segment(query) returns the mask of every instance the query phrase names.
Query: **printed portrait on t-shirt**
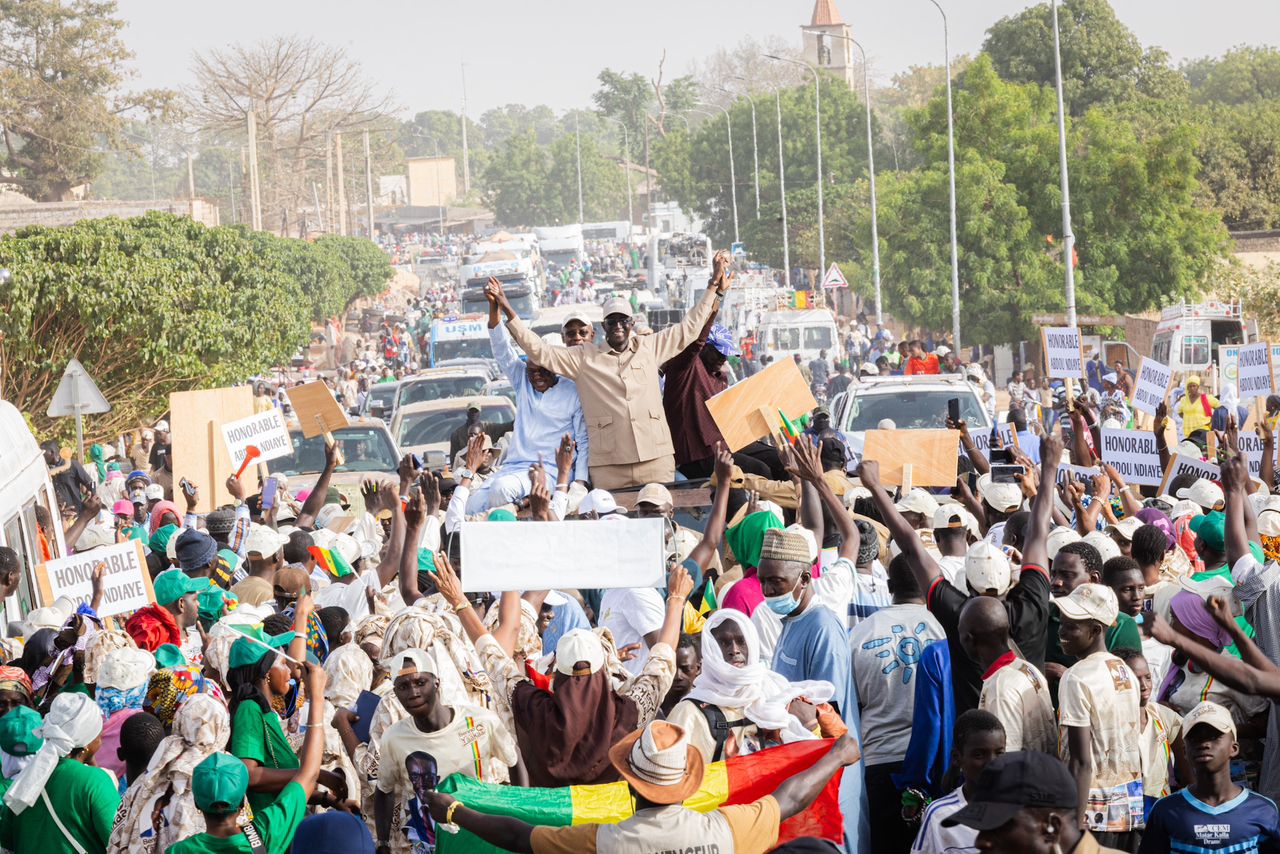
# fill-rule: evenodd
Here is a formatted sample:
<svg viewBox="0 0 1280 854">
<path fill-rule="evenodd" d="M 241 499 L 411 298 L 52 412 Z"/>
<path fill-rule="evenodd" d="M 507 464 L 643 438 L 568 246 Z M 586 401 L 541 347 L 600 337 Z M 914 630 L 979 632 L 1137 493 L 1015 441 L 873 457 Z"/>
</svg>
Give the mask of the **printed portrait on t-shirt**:
<svg viewBox="0 0 1280 854">
<path fill-rule="evenodd" d="M 427 793 L 435 790 L 439 780 L 437 761 L 432 755 L 421 751 L 414 751 L 405 758 L 405 769 L 410 781 L 414 793 L 407 806 L 408 818 L 407 824 L 411 837 L 416 835 L 417 841 L 422 843 L 426 851 L 434 850 L 436 835 L 435 824 L 429 812 Z"/>
</svg>

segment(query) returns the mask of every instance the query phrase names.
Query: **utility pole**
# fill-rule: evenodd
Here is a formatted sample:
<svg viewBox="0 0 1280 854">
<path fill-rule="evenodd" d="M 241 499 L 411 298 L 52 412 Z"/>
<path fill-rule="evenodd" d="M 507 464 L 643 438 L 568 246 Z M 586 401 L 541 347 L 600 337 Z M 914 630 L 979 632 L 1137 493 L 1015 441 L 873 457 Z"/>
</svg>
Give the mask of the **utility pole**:
<svg viewBox="0 0 1280 854">
<path fill-rule="evenodd" d="M 189 150 L 186 154 L 188 185 L 188 198 L 194 200 L 195 198 L 193 163 L 193 155 Z"/>
<path fill-rule="evenodd" d="M 231 220 L 233 224 L 237 222 L 236 198 L 235 193 L 234 164 L 228 160 L 228 177 L 229 181 L 228 185 L 231 209 Z"/>
<path fill-rule="evenodd" d="M 262 230 L 262 217 L 257 155 L 256 134 L 256 116 L 255 107 L 252 103 L 246 115 L 248 140 L 250 192 L 250 209 L 251 229 L 256 230 Z"/>
<path fill-rule="evenodd" d="M 370 140 L 369 132 L 366 128 L 363 132 L 363 140 L 365 161 L 366 183 L 367 203 L 368 237 L 371 241 L 375 241 L 374 226 L 374 202 L 371 163 Z"/>
<path fill-rule="evenodd" d="M 333 233 L 334 216 L 333 169 L 333 145 L 332 132 L 326 132 L 326 166 L 325 187 L 326 191 L 325 212 L 326 233 Z"/>
<path fill-rule="evenodd" d="M 1058 117 L 1061 193 L 1062 197 L 1063 247 L 1065 270 L 1065 291 L 1067 322 L 1068 326 L 1073 328 L 1077 327 L 1074 273 L 1074 235 L 1071 222 L 1064 104 L 1060 52 L 1060 45 L 1057 0 L 1052 0 L 1052 5 L 1055 57 L 1055 75 Z"/>
<path fill-rule="evenodd" d="M 321 213 L 321 208 L 319 200 L 318 187 L 317 183 L 312 181 L 313 197 L 313 201 L 315 206 L 317 222 L 320 231 L 325 232 L 324 219 Z"/>
<path fill-rule="evenodd" d="M 338 234 L 345 236 L 347 232 L 347 216 L 348 212 L 345 189 L 345 178 L 342 139 L 342 133 L 334 133 L 336 152 L 337 181 L 338 225 Z"/>
<path fill-rule="evenodd" d="M 777 114 L 779 173 L 784 261 L 784 286 L 791 287 L 790 276 L 789 236 L 787 221 L 787 212 L 785 190 L 785 176 L 784 153 L 780 99 L 780 88 L 775 87 L 775 93 Z"/>
<path fill-rule="evenodd" d="M 575 135 L 578 191 L 579 225 L 584 224 L 583 183 L 581 157 L 579 116 L 577 111 L 575 111 Z"/>
<path fill-rule="evenodd" d="M 467 103 L 465 70 L 466 64 L 462 62 L 461 66 L 462 74 L 462 113 L 461 118 L 462 126 L 461 130 L 463 161 L 463 184 L 464 196 L 469 195 L 470 176 L 469 161 L 469 152 L 467 130 Z"/>
</svg>

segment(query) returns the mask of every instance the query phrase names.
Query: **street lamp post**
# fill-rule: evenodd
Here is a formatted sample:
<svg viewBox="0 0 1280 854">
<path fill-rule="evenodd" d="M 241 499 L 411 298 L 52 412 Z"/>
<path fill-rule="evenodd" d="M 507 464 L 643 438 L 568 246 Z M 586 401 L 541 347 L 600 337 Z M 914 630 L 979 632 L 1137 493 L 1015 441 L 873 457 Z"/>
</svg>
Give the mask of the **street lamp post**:
<svg viewBox="0 0 1280 854">
<path fill-rule="evenodd" d="M 782 229 L 784 260 L 784 287 L 790 287 L 789 235 L 787 221 L 787 212 L 785 192 L 785 177 L 781 106 L 780 97 L 781 87 L 774 87 L 777 113 L 778 157 L 782 222 Z"/>
<path fill-rule="evenodd" d="M 581 161 L 580 133 L 579 118 L 578 113 L 575 110 L 575 140 L 577 172 L 577 184 L 579 216 L 579 225 L 581 226 L 584 222 L 583 185 Z"/>
<path fill-rule="evenodd" d="M 872 241 L 873 276 L 876 304 L 876 322 L 878 326 L 883 324 L 880 266 L 878 247 L 878 225 L 876 183 L 872 130 L 872 124 L 867 57 L 863 46 L 854 38 L 835 33 L 824 33 L 830 36 L 847 40 L 857 48 L 862 58 L 864 83 L 864 104 L 866 116 L 866 133 L 868 150 Z"/>
<path fill-rule="evenodd" d="M 751 108 L 752 124 L 753 156 L 754 174 L 756 219 L 760 219 L 760 176 L 758 154 L 757 128 L 756 109 L 753 98 L 750 92 L 749 83 L 744 77 L 735 75 L 734 79 L 741 81 L 745 84 L 743 94 L 747 99 Z"/>
<path fill-rule="evenodd" d="M 954 124 L 948 26 L 945 10 L 937 0 L 928 0 L 938 9 L 943 22 L 947 104 L 949 185 L 950 189 L 950 228 L 952 279 L 952 317 L 953 349 L 958 355 L 961 347 L 960 328 L 960 305 L 958 259 L 954 142 Z"/>
<path fill-rule="evenodd" d="M 629 144 L 626 124 L 620 120 L 605 116 L 606 120 L 616 123 L 621 127 L 623 134 L 624 160 L 624 170 L 626 174 L 628 209 L 628 243 L 632 243 L 634 218 L 632 192 L 629 163 Z"/>
<path fill-rule="evenodd" d="M 736 178 L 734 162 L 731 117 L 729 111 L 723 107 L 718 107 L 725 115 L 728 140 L 731 194 L 734 230 L 734 243 L 740 243 L 738 211 L 736 196 Z M 714 106 L 705 104 L 701 106 Z"/>
<path fill-rule="evenodd" d="M 823 187 L 821 127 L 820 96 L 820 87 L 817 69 L 808 62 L 769 54 L 765 54 L 766 58 L 799 66 L 805 68 L 813 75 L 815 87 L 815 109 L 817 188 L 819 255 L 820 276 L 825 274 L 826 267 L 825 260 L 825 247 Z"/>
<path fill-rule="evenodd" d="M 1077 326 L 1074 274 L 1074 236 L 1071 222 L 1063 88 L 1061 67 L 1058 10 L 1057 0 L 1052 0 L 1056 94 L 1057 98 L 1061 191 L 1062 196 L 1063 246 L 1065 269 L 1065 291 L 1067 322 L 1068 326 L 1073 328 Z"/>
</svg>

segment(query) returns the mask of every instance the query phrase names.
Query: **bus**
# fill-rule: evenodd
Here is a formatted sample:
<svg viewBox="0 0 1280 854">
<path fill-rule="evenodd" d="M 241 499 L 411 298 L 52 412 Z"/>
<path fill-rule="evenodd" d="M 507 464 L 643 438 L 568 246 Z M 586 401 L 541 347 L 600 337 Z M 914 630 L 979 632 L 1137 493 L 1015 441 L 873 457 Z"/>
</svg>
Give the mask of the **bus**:
<svg viewBox="0 0 1280 854">
<path fill-rule="evenodd" d="M 487 315 L 472 315 L 465 317 L 449 317 L 432 321 L 429 343 L 429 355 L 430 363 L 433 367 L 446 360 L 462 358 L 492 358 L 492 354 L 487 325 Z"/>
<path fill-rule="evenodd" d="M 482 314 L 487 316 L 488 306 L 484 293 L 484 287 L 489 278 L 496 278 L 501 284 L 509 302 L 520 318 L 527 321 L 533 318 L 540 303 L 538 285 L 531 259 L 514 257 L 511 253 L 488 253 L 473 263 L 462 265 L 459 273 L 461 314 Z"/>
</svg>

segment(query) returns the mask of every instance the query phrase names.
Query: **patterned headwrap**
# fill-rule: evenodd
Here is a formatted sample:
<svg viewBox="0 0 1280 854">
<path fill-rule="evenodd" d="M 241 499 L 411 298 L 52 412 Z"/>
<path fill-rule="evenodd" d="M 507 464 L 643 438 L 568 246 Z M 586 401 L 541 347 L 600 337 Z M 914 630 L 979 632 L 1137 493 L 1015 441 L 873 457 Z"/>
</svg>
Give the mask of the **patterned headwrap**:
<svg viewBox="0 0 1280 854">
<path fill-rule="evenodd" d="M 206 678 L 198 667 L 184 666 L 157 670 L 153 673 L 147 687 L 143 710 L 156 716 L 167 728 L 172 725 L 177 711 L 186 700 L 198 694 L 209 694 L 225 702 L 222 690 L 213 680 Z"/>
<path fill-rule="evenodd" d="M 0 690 L 17 692 L 23 695 L 27 703 L 31 703 L 33 691 L 32 683 L 27 673 L 18 667 L 8 666 L 0 666 Z"/>
<path fill-rule="evenodd" d="M 108 655 L 115 650 L 128 648 L 136 649 L 137 645 L 131 636 L 126 632 L 118 630 L 103 630 L 93 635 L 86 644 L 84 658 L 83 677 L 85 684 L 97 684 L 99 668 Z"/>
<path fill-rule="evenodd" d="M 113 713 L 126 709 L 141 709 L 148 692 L 148 686 L 144 684 L 130 689 L 124 690 L 113 688 L 97 688 L 95 692 L 95 699 L 105 718 L 109 718 Z"/>
</svg>

